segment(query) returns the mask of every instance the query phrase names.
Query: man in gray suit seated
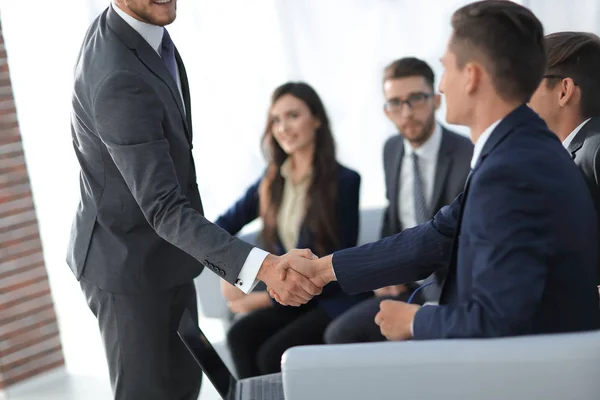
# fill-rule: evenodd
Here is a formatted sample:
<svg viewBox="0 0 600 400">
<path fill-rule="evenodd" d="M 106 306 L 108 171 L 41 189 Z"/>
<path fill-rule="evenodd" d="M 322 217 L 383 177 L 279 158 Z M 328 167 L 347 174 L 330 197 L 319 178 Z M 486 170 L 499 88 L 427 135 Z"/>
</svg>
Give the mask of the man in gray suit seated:
<svg viewBox="0 0 600 400">
<path fill-rule="evenodd" d="M 559 138 L 583 173 L 593 198 L 600 228 L 600 98 L 598 94 L 600 90 L 600 38 L 593 33 L 581 32 L 558 32 L 546 36 L 545 40 L 548 54 L 546 75 L 530 100 L 530 106 L 544 119 L 548 126 Z"/>
<path fill-rule="evenodd" d="M 384 211 L 381 238 L 389 236 L 422 223 L 431 218 L 443 206 L 451 203 L 462 190 L 470 168 L 473 146 L 470 140 L 441 126 L 435 119 L 435 111 L 440 107 L 440 95 L 434 92 L 434 72 L 425 61 L 411 57 L 395 60 L 384 70 L 383 89 L 385 98 L 384 111 L 386 116 L 397 128 L 399 133 L 389 138 L 384 147 L 383 158 L 388 206 Z M 405 285 L 388 286 L 375 291 L 376 296 L 357 305 L 340 316 L 330 324 L 325 334 L 325 341 L 330 344 L 381 341 L 385 340 L 374 320 L 382 300 L 391 299 L 406 301 L 422 285 L 417 282 Z M 421 304 L 427 301 L 438 301 L 441 283 L 445 276 L 445 269 L 435 273 L 422 284 L 432 283 L 415 294 L 413 302 Z"/>
</svg>

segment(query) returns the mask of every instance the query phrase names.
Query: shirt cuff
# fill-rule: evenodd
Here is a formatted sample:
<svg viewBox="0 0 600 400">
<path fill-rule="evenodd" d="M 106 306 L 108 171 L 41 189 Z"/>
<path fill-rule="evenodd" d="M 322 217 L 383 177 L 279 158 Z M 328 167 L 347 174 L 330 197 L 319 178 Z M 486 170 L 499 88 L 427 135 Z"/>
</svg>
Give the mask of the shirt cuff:
<svg viewBox="0 0 600 400">
<path fill-rule="evenodd" d="M 410 324 L 410 328 L 411 338 L 414 338 L 414 319 L 412 320 Z"/>
<path fill-rule="evenodd" d="M 258 280 L 256 277 L 265 259 L 270 254 L 259 248 L 253 248 L 248 255 L 235 282 L 235 286 L 247 294 L 251 292 L 257 284 Z"/>
<path fill-rule="evenodd" d="M 335 271 L 334 265 L 334 261 L 335 253 L 332 254 L 331 263 L 331 267 L 332 271 L 335 281 L 337 281 L 337 277 Z M 600 289 L 600 286 L 599 287 Z"/>
</svg>

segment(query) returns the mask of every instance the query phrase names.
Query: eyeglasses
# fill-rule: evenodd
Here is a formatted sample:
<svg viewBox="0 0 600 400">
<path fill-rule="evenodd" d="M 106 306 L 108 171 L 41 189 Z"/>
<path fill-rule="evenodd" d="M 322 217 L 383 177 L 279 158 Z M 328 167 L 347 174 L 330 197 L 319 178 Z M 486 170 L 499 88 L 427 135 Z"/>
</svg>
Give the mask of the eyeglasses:
<svg viewBox="0 0 600 400">
<path fill-rule="evenodd" d="M 402 100 L 397 98 L 390 99 L 384 103 L 384 107 L 387 111 L 392 112 L 400 112 L 405 104 L 411 109 L 417 109 L 423 107 L 427 102 L 427 100 L 433 96 L 433 93 L 420 92 L 411 94 L 406 100 Z"/>
<path fill-rule="evenodd" d="M 578 85 L 576 81 L 573 78 L 562 75 L 552 74 L 545 74 L 547 75 L 543 75 L 543 79 L 558 79 L 562 80 L 568 78 L 569 78 L 573 81 L 574 85 Z"/>
</svg>

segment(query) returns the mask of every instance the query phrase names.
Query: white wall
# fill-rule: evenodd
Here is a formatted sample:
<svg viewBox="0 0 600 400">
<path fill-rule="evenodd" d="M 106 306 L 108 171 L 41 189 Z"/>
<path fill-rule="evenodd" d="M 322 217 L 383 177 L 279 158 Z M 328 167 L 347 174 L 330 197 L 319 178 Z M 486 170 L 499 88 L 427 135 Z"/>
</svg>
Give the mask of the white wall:
<svg viewBox="0 0 600 400">
<path fill-rule="evenodd" d="M 395 131 L 382 114 L 381 75 L 383 67 L 393 59 L 410 55 L 427 59 L 439 76 L 441 72 L 440 58 L 450 29 L 449 18 L 453 11 L 467 0 L 308 0 L 296 1 L 274 0 L 179 0 L 178 19 L 169 29 L 186 63 L 192 92 L 195 145 L 199 184 L 208 218 L 213 218 L 226 209 L 260 173 L 264 166 L 258 149 L 270 93 L 278 85 L 289 79 L 302 79 L 313 85 L 324 99 L 332 120 L 340 161 L 360 172 L 363 178 L 361 201 L 363 206 L 382 205 L 384 197 L 381 151 L 384 140 Z M 64 0 L 57 2 L 42 0 L 0 0 L 0 10 L 26 156 L 39 220 L 46 261 L 58 313 L 68 368 L 73 372 L 94 374 L 106 371 L 95 322 L 85 304 L 79 288 L 64 261 L 70 224 L 78 198 L 78 168 L 71 146 L 69 118 L 72 69 L 83 34 L 94 16 L 107 6 L 109 0 Z M 600 18 L 600 7 L 596 0 L 562 1 L 528 1 L 551 29 L 597 29 Z"/>
</svg>

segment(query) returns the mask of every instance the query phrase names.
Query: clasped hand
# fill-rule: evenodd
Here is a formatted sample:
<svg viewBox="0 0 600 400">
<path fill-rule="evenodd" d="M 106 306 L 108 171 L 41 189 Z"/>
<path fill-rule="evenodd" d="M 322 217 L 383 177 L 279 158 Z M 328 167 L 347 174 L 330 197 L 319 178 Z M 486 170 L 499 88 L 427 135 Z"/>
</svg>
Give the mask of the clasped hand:
<svg viewBox="0 0 600 400">
<path fill-rule="evenodd" d="M 320 294 L 325 285 L 334 279 L 330 257 L 318 258 L 308 249 L 299 250 L 295 249 L 282 256 L 278 257 L 269 255 L 259 273 L 258 278 L 267 284 L 270 296 L 283 305 L 299 306 L 308 302 L 316 295 Z"/>
<path fill-rule="evenodd" d="M 308 249 L 302 250 L 293 250 L 282 257 L 268 256 L 265 267 L 259 273 L 259 278 L 267 284 L 269 295 L 282 305 L 297 306 L 305 304 L 315 296 L 321 293 L 323 287 L 331 281 L 336 280 L 332 264 L 332 256 L 318 258 Z M 380 328 L 383 335 L 389 340 L 406 340 L 412 338 L 411 325 L 420 305 L 408 304 L 401 301 L 385 300 L 380 303 L 380 309 L 375 318 L 375 322 Z"/>
</svg>

